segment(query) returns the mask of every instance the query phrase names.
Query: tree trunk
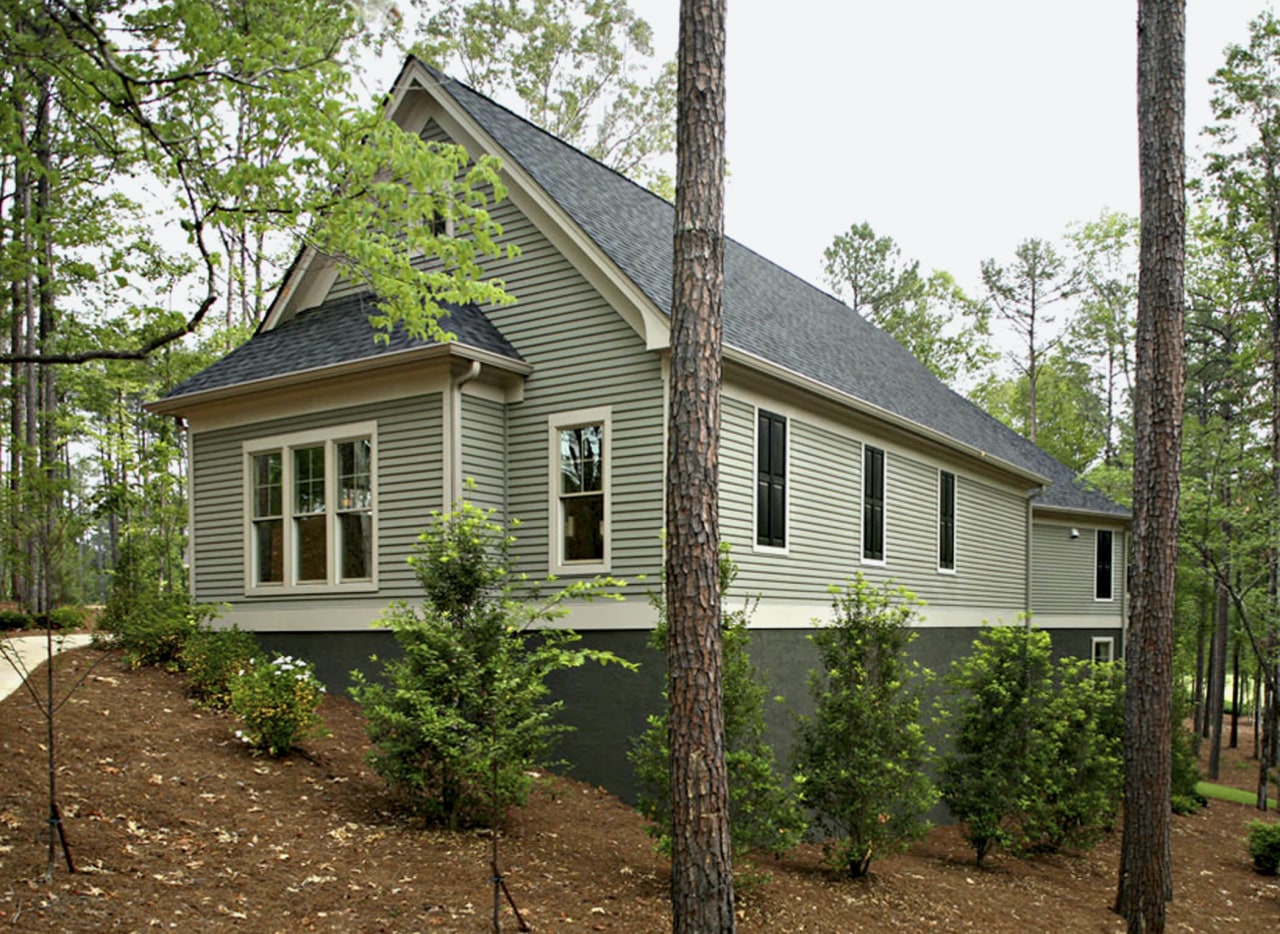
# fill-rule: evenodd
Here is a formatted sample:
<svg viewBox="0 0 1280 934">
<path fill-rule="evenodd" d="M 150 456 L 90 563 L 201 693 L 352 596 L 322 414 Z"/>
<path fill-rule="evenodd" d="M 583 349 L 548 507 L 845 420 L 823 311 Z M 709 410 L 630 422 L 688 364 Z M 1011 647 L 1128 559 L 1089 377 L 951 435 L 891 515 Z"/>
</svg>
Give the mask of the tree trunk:
<svg viewBox="0 0 1280 934">
<path fill-rule="evenodd" d="M 1210 738 L 1208 766 L 1208 777 L 1213 781 L 1219 780 L 1224 716 L 1223 711 L 1229 619 L 1229 596 L 1226 583 L 1219 581 L 1216 586 L 1215 624 L 1211 654 L 1211 665 L 1207 703 Z"/>
<path fill-rule="evenodd" d="M 1125 917 L 1129 932 L 1164 932 L 1167 903 L 1172 897 L 1170 842 L 1172 652 L 1180 475 L 1180 450 L 1185 366 L 1183 342 L 1185 231 L 1184 98 L 1185 0 L 1138 0 L 1138 104 L 1142 203 L 1135 402 L 1134 578 L 1125 705 L 1125 791 L 1123 839 L 1115 910 Z"/>
<path fill-rule="evenodd" d="M 723 268 L 724 0 L 682 0 L 679 50 L 676 213 L 674 247 L 667 500 L 667 586 L 671 777 L 673 830 L 671 890 L 674 934 L 735 930 L 721 688 L 718 503 Z"/>
<path fill-rule="evenodd" d="M 1232 673 L 1233 674 L 1231 724 L 1229 742 L 1229 748 L 1238 749 L 1239 729 L 1239 715 L 1242 697 L 1240 666 L 1240 657 L 1241 649 L 1239 635 L 1233 643 L 1232 662 Z"/>
</svg>

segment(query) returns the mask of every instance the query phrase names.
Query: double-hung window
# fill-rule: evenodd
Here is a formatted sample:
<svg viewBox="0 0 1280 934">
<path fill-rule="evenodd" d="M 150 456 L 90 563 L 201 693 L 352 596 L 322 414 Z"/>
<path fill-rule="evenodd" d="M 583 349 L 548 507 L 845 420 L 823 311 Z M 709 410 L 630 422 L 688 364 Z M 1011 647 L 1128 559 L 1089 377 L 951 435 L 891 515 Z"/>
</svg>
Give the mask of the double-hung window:
<svg viewBox="0 0 1280 934">
<path fill-rule="evenodd" d="M 787 425 L 786 417 L 760 409 L 758 413 L 757 438 L 756 533 L 756 546 L 786 548 Z"/>
<path fill-rule="evenodd" d="M 374 470 L 375 430 L 373 422 L 253 440 L 244 444 L 247 480 L 246 587 L 250 592 L 265 593 L 294 590 L 373 589 L 376 585 L 375 574 Z"/>
<path fill-rule="evenodd" d="M 550 543 L 553 573 L 594 573 L 608 570 L 610 558 L 610 502 L 611 413 L 608 407 L 572 411 L 551 416 L 549 420 L 550 472 Z"/>
<path fill-rule="evenodd" d="M 1099 601 L 1109 601 L 1113 599 L 1113 534 L 1111 530 L 1097 529 L 1095 533 L 1095 599 Z"/>
<path fill-rule="evenodd" d="M 880 563 L 885 561 L 885 453 L 883 449 L 863 444 L 863 511 L 862 534 L 862 557 L 864 562 Z"/>
<path fill-rule="evenodd" d="M 956 566 L 955 546 L 956 542 L 956 475 L 944 470 L 939 472 L 938 541 L 938 567 L 940 571 L 954 571 Z"/>
</svg>

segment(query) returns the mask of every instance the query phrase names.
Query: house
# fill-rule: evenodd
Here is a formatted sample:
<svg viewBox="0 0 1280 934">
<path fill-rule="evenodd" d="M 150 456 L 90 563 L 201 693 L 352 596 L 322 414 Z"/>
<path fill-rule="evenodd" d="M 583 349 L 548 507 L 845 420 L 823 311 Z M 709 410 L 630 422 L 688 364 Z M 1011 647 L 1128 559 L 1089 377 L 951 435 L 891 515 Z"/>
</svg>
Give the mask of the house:
<svg viewBox="0 0 1280 934">
<path fill-rule="evenodd" d="M 472 500 L 522 522 L 514 558 L 533 577 L 608 574 L 632 580 L 630 600 L 577 606 L 567 622 L 590 642 L 648 662 L 640 675 L 610 670 L 578 671 L 560 683 L 579 729 L 565 755 L 587 779 L 626 789 L 630 775 L 619 737 L 636 734 L 660 698 L 662 660 L 644 646 L 654 616 L 644 591 L 657 586 L 662 562 L 665 394 L 671 284 L 672 208 L 667 203 L 467 87 L 410 59 L 387 103 L 391 118 L 424 135 L 500 156 L 510 195 L 494 212 L 519 254 L 487 265 L 518 302 L 496 309 L 454 308 L 443 325 L 457 337 L 446 344 L 415 340 L 400 331 L 376 344 L 366 319 L 373 303 L 321 256 L 302 253 L 255 337 L 150 407 L 186 419 L 190 450 L 192 590 L 198 601 L 225 604 L 223 619 L 315 660 L 324 678 L 338 684 L 389 637 L 368 627 L 389 601 L 420 596 L 405 560 L 432 510 L 447 509 L 473 478 Z M 1102 658 L 1120 654 L 1125 615 L 1126 513 L 1043 452 L 941 384 L 898 344 L 838 301 L 735 242 L 726 243 L 721 528 L 740 566 L 737 595 L 760 594 L 753 645 L 758 662 L 794 707 L 804 706 L 804 676 L 813 658 L 804 634 L 830 607 L 826 587 L 856 573 L 905 585 L 928 603 L 915 649 L 923 664 L 939 669 L 968 648 L 984 621 L 1012 623 L 1027 613 L 1052 633 L 1058 651 Z M 784 751 L 789 713 L 771 712 Z"/>
</svg>

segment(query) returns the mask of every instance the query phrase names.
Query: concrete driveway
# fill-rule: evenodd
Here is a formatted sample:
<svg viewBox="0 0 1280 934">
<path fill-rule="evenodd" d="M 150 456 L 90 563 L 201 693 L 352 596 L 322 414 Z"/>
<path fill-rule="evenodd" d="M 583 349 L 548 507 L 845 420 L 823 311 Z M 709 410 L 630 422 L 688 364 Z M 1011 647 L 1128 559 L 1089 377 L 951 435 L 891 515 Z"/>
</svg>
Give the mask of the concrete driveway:
<svg viewBox="0 0 1280 934">
<path fill-rule="evenodd" d="M 44 663 L 47 657 L 46 635 L 31 635 L 4 639 L 0 645 L 0 701 L 21 687 L 24 674 L 31 672 Z M 53 649 L 55 653 L 90 644 L 91 636 L 87 634 L 54 634 Z"/>
</svg>

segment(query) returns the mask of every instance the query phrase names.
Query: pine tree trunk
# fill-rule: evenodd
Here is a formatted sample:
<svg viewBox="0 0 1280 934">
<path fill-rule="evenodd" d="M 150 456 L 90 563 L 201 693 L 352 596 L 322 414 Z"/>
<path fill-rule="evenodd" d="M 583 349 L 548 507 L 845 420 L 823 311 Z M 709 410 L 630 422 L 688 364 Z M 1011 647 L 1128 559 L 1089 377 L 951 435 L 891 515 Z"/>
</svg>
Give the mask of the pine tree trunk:
<svg viewBox="0 0 1280 934">
<path fill-rule="evenodd" d="M 674 932 L 732 932 L 734 919 L 721 687 L 718 503 L 723 263 L 724 0 L 683 0 L 681 7 L 677 135 L 677 182 L 671 344 L 666 566 L 673 837 L 671 890 Z"/>
<path fill-rule="evenodd" d="M 1210 742 L 1208 764 L 1208 777 L 1216 782 L 1220 777 L 1220 769 L 1224 712 L 1225 680 L 1229 618 L 1229 596 L 1226 583 L 1219 581 L 1216 586 L 1215 624 L 1211 654 L 1211 665 L 1207 703 L 1209 736 Z"/>
<path fill-rule="evenodd" d="M 1138 104 L 1142 203 L 1135 403 L 1134 582 L 1126 672 L 1125 791 L 1123 838 L 1116 909 L 1126 920 L 1129 932 L 1163 933 L 1166 921 L 1166 904 L 1172 897 L 1170 838 L 1172 656 L 1182 411 L 1185 373 L 1183 333 L 1185 234 L 1184 186 L 1185 0 L 1138 0 Z"/>
</svg>

